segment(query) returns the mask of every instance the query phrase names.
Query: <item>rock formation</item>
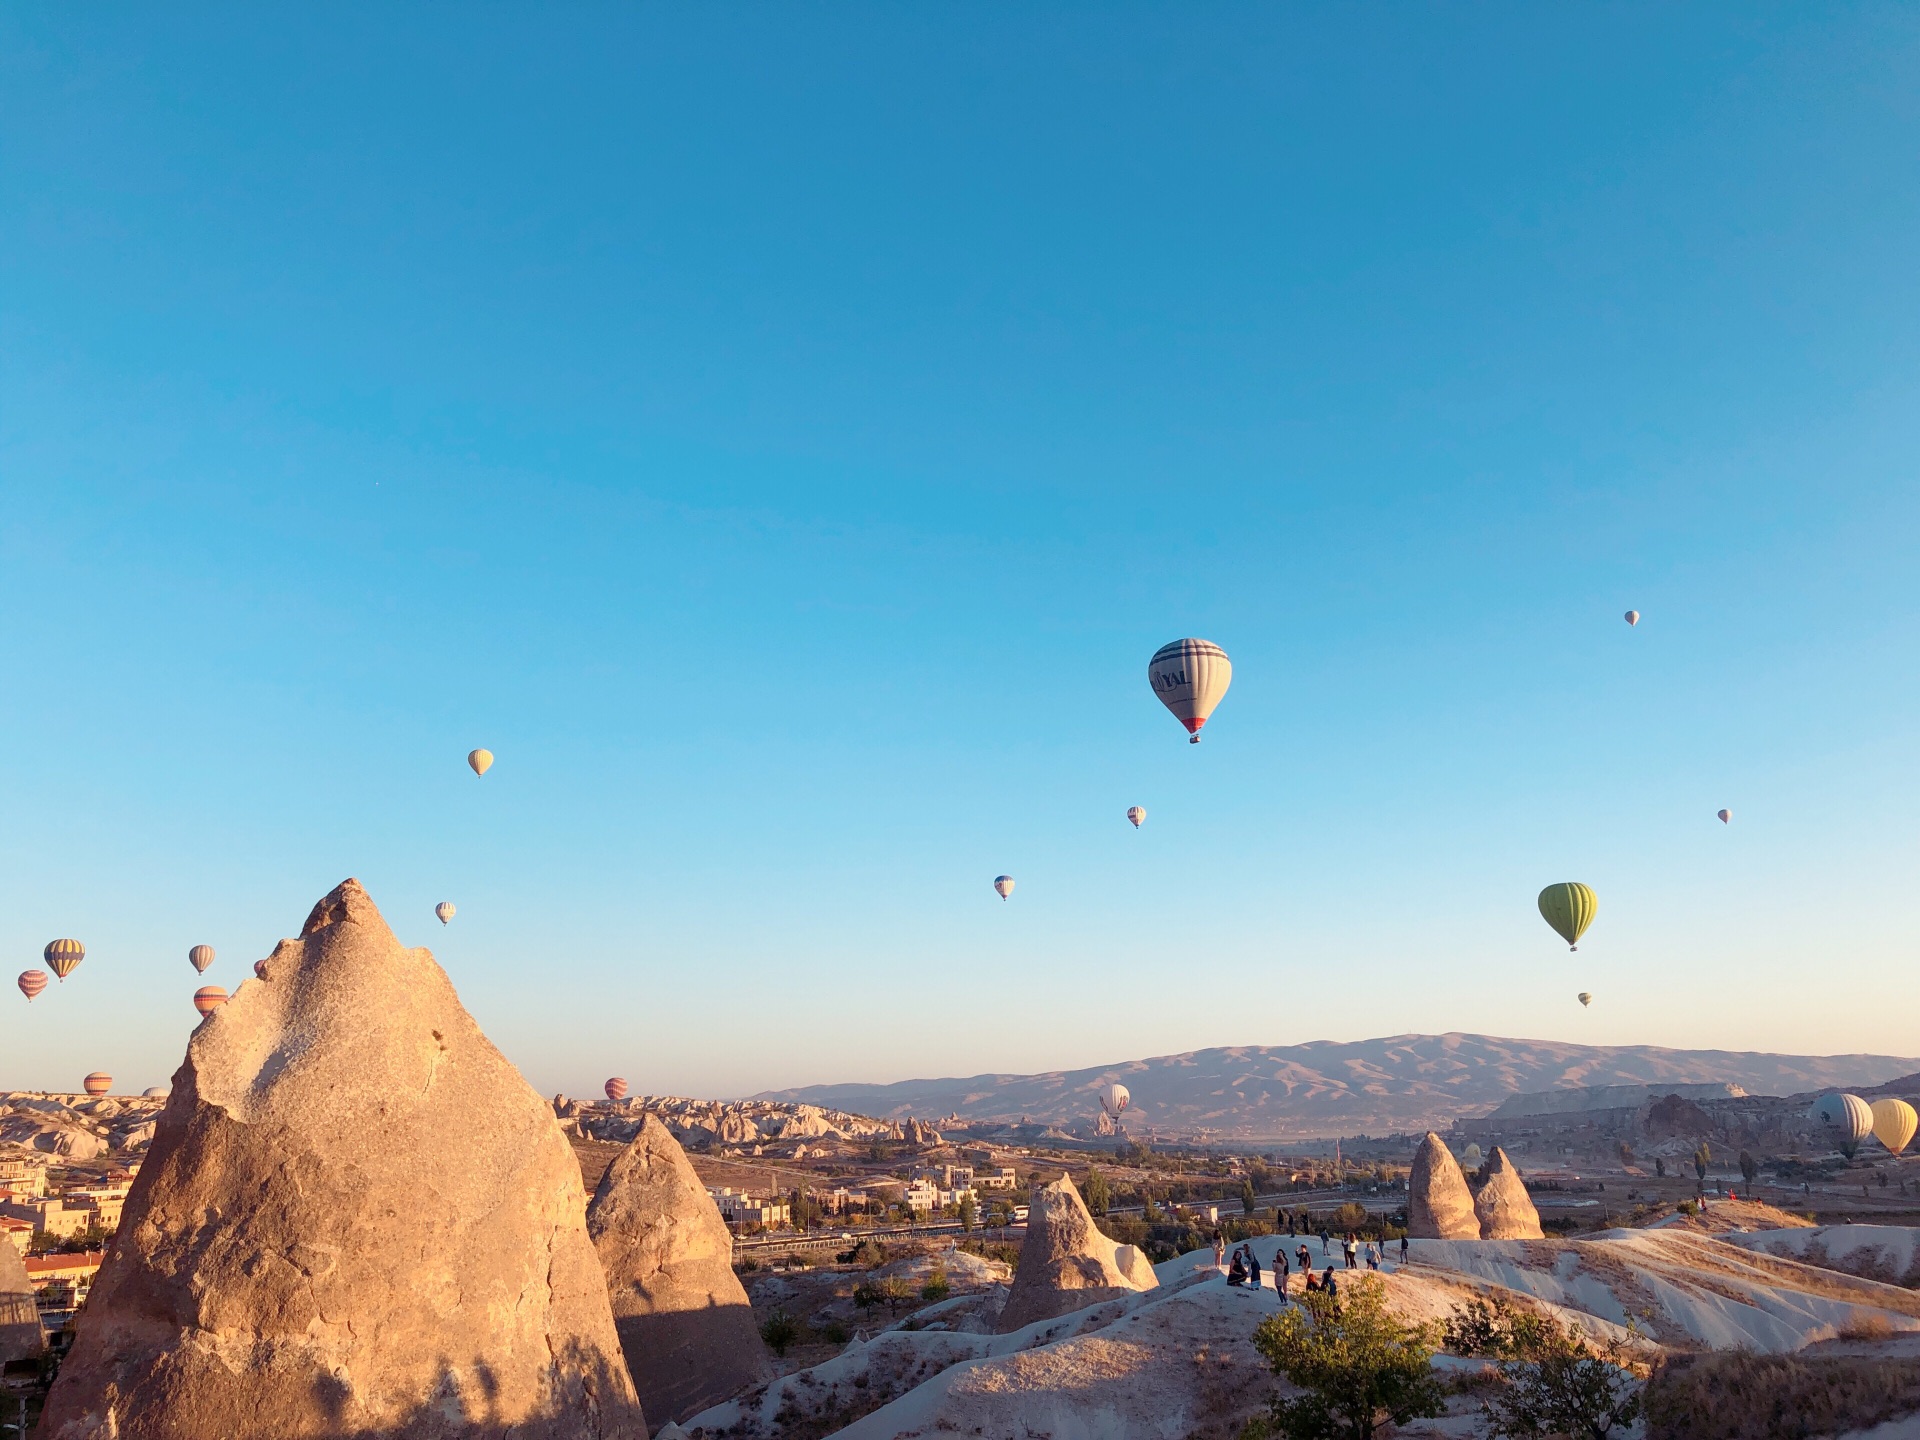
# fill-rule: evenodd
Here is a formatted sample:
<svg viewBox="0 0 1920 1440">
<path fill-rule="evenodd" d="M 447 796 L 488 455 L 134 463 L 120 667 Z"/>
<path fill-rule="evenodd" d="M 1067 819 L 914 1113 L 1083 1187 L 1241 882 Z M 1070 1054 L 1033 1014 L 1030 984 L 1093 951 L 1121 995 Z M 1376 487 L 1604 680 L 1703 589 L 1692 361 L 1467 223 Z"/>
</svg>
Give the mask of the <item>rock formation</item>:
<svg viewBox="0 0 1920 1440">
<path fill-rule="evenodd" d="M 1478 1239 L 1481 1233 L 1473 1197 L 1458 1163 L 1437 1134 L 1429 1131 L 1414 1156 L 1409 1179 L 1408 1236 L 1418 1239 Z"/>
<path fill-rule="evenodd" d="M 1496 1146 L 1475 1177 L 1474 1204 L 1481 1239 L 1543 1239 L 1544 1235 L 1537 1212 L 1516 1169 L 1502 1148 Z"/>
<path fill-rule="evenodd" d="M 753 1384 L 768 1382 L 774 1375 L 744 1291 L 731 1266 L 731 1237 L 714 1203 L 675 1139 L 657 1118 L 648 1115 L 639 1134 L 605 1172 L 587 1212 L 587 1225 L 605 1270 L 621 1345 L 642 1405 L 656 1423 L 687 1418 Z"/>
<path fill-rule="evenodd" d="M 349 879 L 315 906 L 297 940 L 282 941 L 252 979 L 198 1025 L 38 1431 L 43 1440 L 204 1440 L 210 1436 L 413 1440 L 645 1440 L 646 1426 L 619 1352 L 603 1274 L 586 1230 L 579 1167 L 548 1106 L 483 1036 L 428 951 L 401 947 L 359 884 Z"/>
<path fill-rule="evenodd" d="M 0 1237 L 0 1364 L 38 1356 L 44 1349 L 45 1340 L 32 1289 L 19 1252 L 10 1240 Z"/>
<path fill-rule="evenodd" d="M 1146 1257 L 1134 1246 L 1115 1243 L 1097 1230 L 1081 1196 L 1068 1176 L 1032 1191 L 1028 1229 L 1010 1292 L 996 1327 L 1002 1334 L 1094 1304 L 1157 1287 L 1158 1279 Z"/>
</svg>

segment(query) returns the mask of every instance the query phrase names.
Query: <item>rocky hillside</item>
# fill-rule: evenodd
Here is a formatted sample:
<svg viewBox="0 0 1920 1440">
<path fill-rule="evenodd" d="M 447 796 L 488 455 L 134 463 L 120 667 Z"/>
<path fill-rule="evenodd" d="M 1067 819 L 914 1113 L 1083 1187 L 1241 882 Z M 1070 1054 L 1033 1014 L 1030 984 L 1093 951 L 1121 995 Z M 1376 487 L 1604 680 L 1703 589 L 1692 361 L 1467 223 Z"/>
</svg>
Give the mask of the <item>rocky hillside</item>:
<svg viewBox="0 0 1920 1440">
<path fill-rule="evenodd" d="M 1605 1047 L 1452 1033 L 1438 1036 L 1407 1035 L 1363 1041 L 1219 1048 L 1064 1072 L 816 1086 L 766 1093 L 756 1099 L 814 1105 L 887 1118 L 957 1116 L 963 1121 L 1029 1121 L 1068 1127 L 1098 1114 L 1097 1090 L 1115 1080 L 1129 1088 L 1133 1100 L 1125 1119 L 1130 1132 L 1259 1141 L 1444 1128 L 1455 1119 L 1486 1114 L 1512 1094 L 1588 1086 L 1726 1083 L 1757 1095 L 1782 1095 L 1834 1087 L 1868 1087 L 1920 1067 L 1914 1059 L 1864 1054 L 1819 1057 L 1642 1046 Z"/>
</svg>

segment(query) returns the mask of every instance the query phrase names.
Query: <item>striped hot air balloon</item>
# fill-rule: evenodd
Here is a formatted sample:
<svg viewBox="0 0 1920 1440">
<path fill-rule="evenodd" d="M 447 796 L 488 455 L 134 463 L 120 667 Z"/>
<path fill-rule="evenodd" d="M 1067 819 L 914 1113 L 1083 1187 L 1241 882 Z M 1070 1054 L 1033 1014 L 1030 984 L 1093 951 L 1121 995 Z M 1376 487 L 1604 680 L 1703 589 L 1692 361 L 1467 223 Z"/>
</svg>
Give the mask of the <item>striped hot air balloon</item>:
<svg viewBox="0 0 1920 1440">
<path fill-rule="evenodd" d="M 203 974 L 215 960 L 214 948 L 203 943 L 192 947 L 188 953 L 189 960 L 197 972 Z"/>
<path fill-rule="evenodd" d="M 1570 950 L 1577 950 L 1577 942 L 1592 922 L 1597 912 L 1597 898 L 1589 886 L 1576 882 L 1563 882 L 1546 887 L 1540 894 L 1537 902 L 1540 913 L 1547 923 L 1569 943 Z"/>
<path fill-rule="evenodd" d="M 451 902 L 444 901 L 435 906 L 435 914 L 442 924 L 446 925 L 456 913 L 456 906 Z"/>
<path fill-rule="evenodd" d="M 1898 1156 L 1913 1139 L 1920 1126 L 1920 1114 L 1906 1101 L 1892 1097 L 1884 1097 L 1871 1102 L 1872 1133 L 1892 1155 Z"/>
<path fill-rule="evenodd" d="M 92 1072 L 83 1079 L 83 1089 L 88 1096 L 98 1097 L 106 1095 L 112 1088 L 112 1076 L 105 1072 Z"/>
<path fill-rule="evenodd" d="M 44 960 L 62 982 L 85 957 L 85 946 L 76 939 L 64 938 L 49 942 L 43 952 Z"/>
<path fill-rule="evenodd" d="M 492 765 L 494 758 L 491 752 L 483 748 L 477 748 L 470 752 L 467 758 L 467 762 L 477 776 L 483 776 Z"/>
<path fill-rule="evenodd" d="M 1147 813 L 1144 807 L 1136 806 L 1129 807 L 1126 813 L 1126 817 L 1136 829 L 1142 825 Z"/>
<path fill-rule="evenodd" d="M 1821 1097 L 1810 1110 L 1809 1119 L 1832 1138 L 1842 1153 L 1851 1159 L 1860 1141 L 1873 1131 L 1873 1111 L 1865 1100 L 1851 1093 L 1835 1092 Z"/>
<path fill-rule="evenodd" d="M 1013 877 L 1004 874 L 995 878 L 992 886 L 1004 901 L 1009 897 L 1015 887 L 1016 883 Z"/>
<path fill-rule="evenodd" d="M 195 992 L 193 999 L 194 1006 L 203 1018 L 228 1001 L 228 994 L 223 987 L 210 985 L 202 987 Z"/>
<path fill-rule="evenodd" d="M 604 1086 L 604 1091 L 608 1099 L 615 1102 L 623 1101 L 628 1096 L 628 1083 L 624 1078 L 615 1076 L 607 1079 Z"/>
<path fill-rule="evenodd" d="M 1116 1082 L 1103 1087 L 1099 1094 L 1101 1106 L 1107 1115 L 1116 1119 L 1127 1109 L 1130 1103 L 1130 1093 L 1126 1087 Z"/>
<path fill-rule="evenodd" d="M 1224 649 L 1211 641 L 1187 637 L 1162 646 L 1150 660 L 1148 674 L 1150 685 L 1157 697 L 1190 733 L 1190 743 L 1199 743 L 1201 730 L 1227 691 L 1232 677 L 1232 664 Z"/>
<path fill-rule="evenodd" d="M 45 989 L 49 982 L 46 973 L 37 969 L 29 969 L 20 974 L 16 983 L 29 1002 Z"/>
</svg>

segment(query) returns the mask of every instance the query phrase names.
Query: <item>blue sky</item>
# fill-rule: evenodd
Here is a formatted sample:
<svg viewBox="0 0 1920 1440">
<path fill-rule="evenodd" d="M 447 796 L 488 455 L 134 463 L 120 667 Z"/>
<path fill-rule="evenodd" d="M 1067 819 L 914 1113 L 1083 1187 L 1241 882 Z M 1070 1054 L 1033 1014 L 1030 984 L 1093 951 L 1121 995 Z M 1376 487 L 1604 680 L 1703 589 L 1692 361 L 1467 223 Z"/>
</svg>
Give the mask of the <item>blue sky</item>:
<svg viewBox="0 0 1920 1440">
<path fill-rule="evenodd" d="M 0 35 L 0 949 L 11 977 L 57 935 L 89 944 L 82 970 L 34 1004 L 0 1003 L 0 1086 L 164 1081 L 191 1031 L 189 945 L 212 942 L 230 987 L 344 875 L 361 876 L 406 942 L 431 944 L 488 1032 L 541 1089 L 583 1093 L 616 1071 L 639 1089 L 722 1095 L 796 1083 L 1073 1066 L 1194 1048 L 1453 1029 L 1609 1043 L 1915 1053 L 1919 442 L 1920 16 L 1902 7 L 577 7 L 9 8 Z M 1236 678 L 1202 745 L 1190 748 L 1143 678 L 1154 648 L 1189 633 L 1226 646 Z M 1537 919 L 1534 893 L 1567 877 L 1597 888 L 1600 919 L 1575 957 Z"/>
</svg>

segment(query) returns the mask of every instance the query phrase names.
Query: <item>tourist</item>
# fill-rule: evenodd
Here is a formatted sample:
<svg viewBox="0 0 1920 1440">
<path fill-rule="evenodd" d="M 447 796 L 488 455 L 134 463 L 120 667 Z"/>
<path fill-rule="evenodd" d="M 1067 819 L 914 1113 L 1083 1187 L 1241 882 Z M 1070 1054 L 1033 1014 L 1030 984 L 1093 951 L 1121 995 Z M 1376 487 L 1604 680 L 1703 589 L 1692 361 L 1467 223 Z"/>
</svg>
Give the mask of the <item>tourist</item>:
<svg viewBox="0 0 1920 1440">
<path fill-rule="evenodd" d="M 1357 1258 L 1358 1242 L 1356 1233 L 1349 1232 L 1343 1244 L 1343 1250 L 1346 1268 L 1351 1269 L 1357 1268 Z"/>
<path fill-rule="evenodd" d="M 1325 1271 L 1320 1288 L 1322 1292 L 1331 1298 L 1337 1298 L 1337 1289 L 1333 1267 L 1328 1265 Z"/>
<path fill-rule="evenodd" d="M 1409 1238 L 1407 1234 L 1403 1233 L 1400 1243 L 1400 1259 L 1402 1264 L 1407 1263 L 1409 1252 Z"/>
<path fill-rule="evenodd" d="M 1214 1263 L 1216 1269 L 1224 1268 L 1224 1263 L 1226 1244 L 1223 1233 L 1217 1230 L 1213 1237 Z"/>
<path fill-rule="evenodd" d="M 1380 1247 L 1377 1243 L 1369 1242 L 1366 1248 L 1366 1262 L 1369 1270 L 1377 1272 L 1380 1268 L 1382 1257 Z"/>
<path fill-rule="evenodd" d="M 1228 1285 L 1237 1287 L 1243 1285 L 1246 1279 L 1246 1271 L 1239 1249 L 1233 1255 L 1227 1278 Z"/>
<path fill-rule="evenodd" d="M 1256 1290 L 1263 1288 L 1261 1267 L 1250 1245 L 1245 1246 L 1250 1286 Z"/>
<path fill-rule="evenodd" d="M 1306 1244 L 1302 1243 L 1297 1247 L 1296 1255 L 1301 1271 L 1310 1275 L 1312 1268 L 1311 1256 Z"/>
</svg>

